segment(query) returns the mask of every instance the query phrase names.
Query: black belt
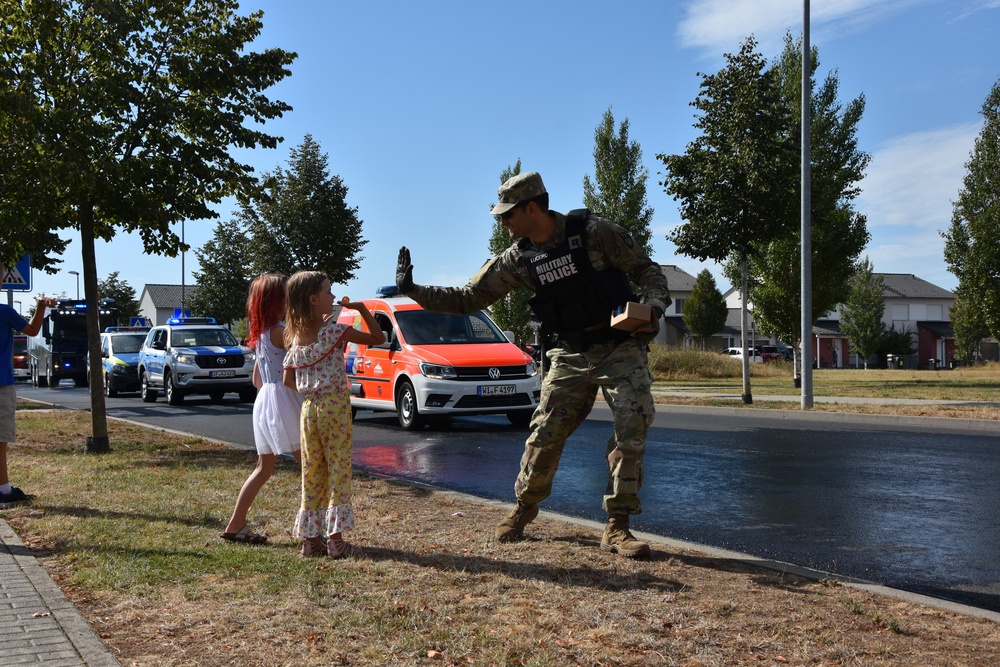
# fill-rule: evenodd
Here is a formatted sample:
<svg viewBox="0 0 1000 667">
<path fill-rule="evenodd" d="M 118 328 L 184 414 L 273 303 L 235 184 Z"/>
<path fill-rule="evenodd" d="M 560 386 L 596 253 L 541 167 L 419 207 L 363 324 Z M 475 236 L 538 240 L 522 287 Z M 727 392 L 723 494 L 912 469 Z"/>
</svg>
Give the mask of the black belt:
<svg viewBox="0 0 1000 667">
<path fill-rule="evenodd" d="M 605 327 L 596 330 L 557 334 L 559 346 L 576 353 L 583 352 L 595 345 L 611 343 L 618 344 L 628 340 L 631 336 L 630 332 L 620 330 L 609 327 Z"/>
</svg>

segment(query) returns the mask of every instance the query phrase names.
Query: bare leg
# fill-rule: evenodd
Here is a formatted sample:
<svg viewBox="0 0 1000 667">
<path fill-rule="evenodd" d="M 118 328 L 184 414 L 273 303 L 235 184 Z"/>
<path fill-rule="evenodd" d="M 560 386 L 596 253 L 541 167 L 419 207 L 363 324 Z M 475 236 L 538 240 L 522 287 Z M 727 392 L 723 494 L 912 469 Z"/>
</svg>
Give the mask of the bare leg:
<svg viewBox="0 0 1000 667">
<path fill-rule="evenodd" d="M 259 456 L 257 466 L 247 479 L 239 492 L 233 514 L 225 530 L 226 533 L 235 533 L 241 530 L 247 523 L 247 515 L 252 504 L 261 489 L 274 473 L 276 456 L 272 454 L 263 454 Z M 293 452 L 297 462 L 299 459 L 299 451 Z"/>
</svg>

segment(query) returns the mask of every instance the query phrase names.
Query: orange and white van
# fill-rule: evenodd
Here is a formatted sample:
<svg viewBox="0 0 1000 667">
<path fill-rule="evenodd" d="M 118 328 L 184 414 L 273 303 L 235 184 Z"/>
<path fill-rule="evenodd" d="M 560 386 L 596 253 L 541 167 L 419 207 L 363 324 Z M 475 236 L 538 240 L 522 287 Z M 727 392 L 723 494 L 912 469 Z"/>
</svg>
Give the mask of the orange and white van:
<svg viewBox="0 0 1000 667">
<path fill-rule="evenodd" d="M 535 362 L 507 338 L 484 311 L 462 316 L 429 312 L 407 297 L 386 295 L 379 298 L 362 300 L 386 335 L 386 342 L 377 346 L 349 344 L 345 353 L 347 377 L 351 390 L 352 413 L 362 409 L 396 412 L 401 426 L 408 431 L 419 428 L 432 416 L 504 414 L 512 424 L 526 426 L 539 402 L 540 378 Z M 356 310 L 342 308 L 337 321 L 367 330 L 364 322 Z M 385 288 L 380 293 L 392 292 L 394 288 Z"/>
</svg>

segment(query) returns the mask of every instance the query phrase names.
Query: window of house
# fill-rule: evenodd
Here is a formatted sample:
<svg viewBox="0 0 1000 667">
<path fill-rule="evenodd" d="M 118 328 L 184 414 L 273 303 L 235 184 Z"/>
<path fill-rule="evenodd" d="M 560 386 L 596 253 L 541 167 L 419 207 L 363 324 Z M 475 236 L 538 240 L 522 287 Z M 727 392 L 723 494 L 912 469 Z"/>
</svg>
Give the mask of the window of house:
<svg viewBox="0 0 1000 667">
<path fill-rule="evenodd" d="M 894 304 L 892 307 L 892 320 L 897 321 L 905 321 L 910 319 L 909 314 L 909 304 Z"/>
<path fill-rule="evenodd" d="M 675 308 L 675 313 L 679 315 L 683 313 L 683 306 L 685 299 L 681 298 L 677 298 L 673 300 Z"/>
</svg>

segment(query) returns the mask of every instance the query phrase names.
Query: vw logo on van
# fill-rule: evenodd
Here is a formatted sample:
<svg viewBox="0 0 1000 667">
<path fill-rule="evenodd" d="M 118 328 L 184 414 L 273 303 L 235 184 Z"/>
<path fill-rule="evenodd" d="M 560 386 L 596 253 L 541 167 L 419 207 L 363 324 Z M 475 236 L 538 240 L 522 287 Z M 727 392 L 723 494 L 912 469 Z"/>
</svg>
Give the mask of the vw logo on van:
<svg viewBox="0 0 1000 667">
<path fill-rule="evenodd" d="M 500 369 L 495 367 L 491 367 L 488 372 L 489 376 L 492 380 L 496 380 L 500 378 L 501 374 Z"/>
</svg>

